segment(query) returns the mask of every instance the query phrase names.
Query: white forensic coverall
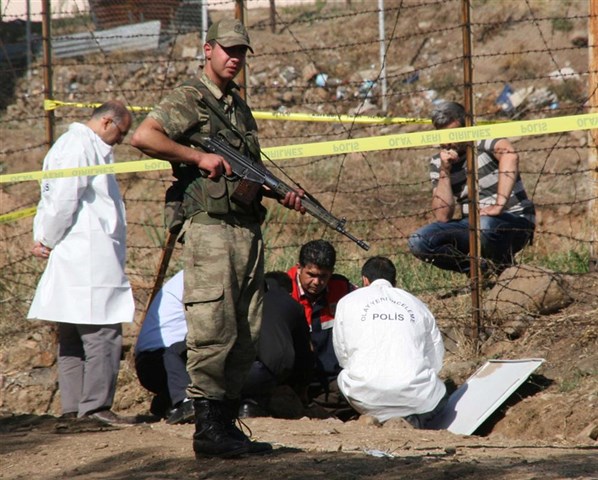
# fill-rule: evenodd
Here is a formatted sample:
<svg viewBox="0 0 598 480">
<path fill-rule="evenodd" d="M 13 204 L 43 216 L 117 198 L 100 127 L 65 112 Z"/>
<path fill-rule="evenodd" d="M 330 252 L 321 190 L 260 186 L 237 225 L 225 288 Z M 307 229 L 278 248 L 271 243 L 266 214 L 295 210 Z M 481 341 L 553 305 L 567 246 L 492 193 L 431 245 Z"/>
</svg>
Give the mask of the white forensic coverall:
<svg viewBox="0 0 598 480">
<path fill-rule="evenodd" d="M 354 409 L 361 413 L 373 416 L 382 422 L 394 417 L 404 417 L 431 412 L 445 395 L 446 387 L 436 374 L 441 370 L 444 353 L 443 341 L 432 314 L 423 302 L 407 292 L 394 287 L 386 280 L 379 278 L 366 287 L 358 289 L 342 298 L 337 305 L 333 335 L 333 345 L 342 370 L 338 376 L 338 386 Z"/>
<path fill-rule="evenodd" d="M 126 222 L 124 205 L 115 176 L 110 174 L 46 179 L 41 184 L 41 196 L 34 222 L 34 240 L 52 249 L 46 268 L 39 283 L 27 318 L 77 324 L 100 325 L 132 322 L 134 315 L 134 302 L 130 284 L 124 272 L 126 251 Z M 67 132 L 59 138 L 44 159 L 43 170 L 84 167 L 95 165 L 108 165 L 114 163 L 113 149 L 88 127 L 80 123 L 72 123 Z"/>
</svg>

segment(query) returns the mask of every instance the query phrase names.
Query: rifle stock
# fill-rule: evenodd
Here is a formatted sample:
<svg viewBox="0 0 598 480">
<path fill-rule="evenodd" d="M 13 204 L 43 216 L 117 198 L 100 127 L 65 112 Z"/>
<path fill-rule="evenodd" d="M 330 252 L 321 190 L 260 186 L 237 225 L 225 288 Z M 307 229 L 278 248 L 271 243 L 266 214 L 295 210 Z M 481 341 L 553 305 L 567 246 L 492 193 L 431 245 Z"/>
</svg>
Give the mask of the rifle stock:
<svg viewBox="0 0 598 480">
<path fill-rule="evenodd" d="M 282 198 L 289 192 L 295 192 L 293 188 L 275 176 L 262 165 L 243 155 L 236 150 L 220 137 L 211 136 L 202 140 L 201 145 L 206 151 L 220 155 L 228 161 L 235 175 L 248 182 L 266 186 Z M 345 230 L 346 218 L 339 219 L 327 210 L 312 196 L 306 192 L 301 201 L 307 212 L 326 225 L 350 239 L 366 251 L 370 248 L 368 243 L 355 237 Z M 248 204 L 250 200 L 244 193 L 253 189 L 243 186 L 243 191 L 236 197 L 241 201 Z"/>
</svg>

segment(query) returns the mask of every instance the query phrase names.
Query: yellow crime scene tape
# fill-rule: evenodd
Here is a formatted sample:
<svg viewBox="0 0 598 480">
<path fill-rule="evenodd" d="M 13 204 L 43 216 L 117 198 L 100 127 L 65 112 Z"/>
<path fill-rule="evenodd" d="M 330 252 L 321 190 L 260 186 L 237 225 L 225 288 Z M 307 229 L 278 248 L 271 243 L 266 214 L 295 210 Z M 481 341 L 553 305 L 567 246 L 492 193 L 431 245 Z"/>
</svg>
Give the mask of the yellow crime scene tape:
<svg viewBox="0 0 598 480">
<path fill-rule="evenodd" d="M 264 120 L 279 120 L 290 121 L 313 122 L 329 122 L 357 124 L 379 124 L 383 125 L 388 124 L 432 124 L 430 119 L 417 118 L 395 117 L 364 116 L 356 115 L 339 115 L 308 113 L 276 112 L 259 112 L 253 112 L 254 118 Z"/>
<path fill-rule="evenodd" d="M 337 141 L 319 142 L 264 148 L 263 153 L 268 159 L 277 160 L 366 152 L 454 143 L 480 140 L 490 138 L 515 137 L 551 134 L 577 130 L 586 130 L 598 128 L 598 113 L 585 114 L 534 120 L 509 122 L 450 129 L 386 135 Z M 153 159 L 139 161 L 123 162 L 110 165 L 0 175 L 0 183 L 7 183 L 87 175 L 110 174 L 163 170 L 170 168 L 169 162 Z M 4 216 L 0 216 L 1 221 Z"/>
<path fill-rule="evenodd" d="M 267 112 L 253 111 L 253 115 L 255 119 L 312 122 L 329 122 L 344 123 L 367 124 L 430 124 L 432 120 L 423 118 L 391 117 L 348 115 L 338 115 L 311 113 L 271 112 Z M 44 102 L 44 110 L 49 111 L 62 107 L 89 108 L 97 108 L 101 103 L 64 102 L 56 100 L 46 99 Z M 134 106 L 128 106 L 127 108 L 132 111 L 151 111 L 154 107 Z"/>
<path fill-rule="evenodd" d="M 0 215 L 0 223 L 6 223 L 18 220 L 29 217 L 35 215 L 36 211 L 37 211 L 37 207 L 30 207 L 25 209 L 13 212 L 6 214 Z"/>
<path fill-rule="evenodd" d="M 95 102 L 91 103 L 71 102 L 64 102 L 56 100 L 50 99 L 45 99 L 43 103 L 43 108 L 47 111 L 51 111 L 61 107 L 89 108 L 94 109 L 98 107 L 103 103 Z M 135 106 L 127 106 L 127 109 L 134 111 L 150 111 L 154 108 L 151 107 Z"/>
<path fill-rule="evenodd" d="M 264 148 L 263 153 L 268 159 L 279 160 L 376 151 L 473 141 L 490 138 L 515 137 L 550 134 L 576 130 L 586 130 L 598 128 L 598 113 L 578 115 L 552 118 L 449 129 L 377 136 L 337 141 L 319 142 Z M 137 161 L 123 162 L 106 165 L 0 175 L 0 183 L 14 183 L 18 182 L 86 175 L 113 174 L 163 170 L 170 167 L 169 162 L 155 159 Z"/>
<path fill-rule="evenodd" d="M 124 162 L 106 165 L 101 165 L 85 167 L 60 169 L 40 171 L 12 174 L 0 175 L 0 183 L 16 183 L 18 182 L 71 177 L 76 176 L 129 173 L 137 172 L 161 170 L 170 168 L 170 162 L 154 159 Z"/>
<path fill-rule="evenodd" d="M 586 130 L 598 128 L 598 113 L 586 114 L 525 121 L 518 121 L 469 127 L 369 137 L 338 141 L 319 142 L 278 147 L 271 147 L 263 150 L 271 160 L 279 160 L 291 158 L 301 158 L 317 156 L 326 156 L 351 153 L 356 153 L 425 146 L 431 146 L 461 142 L 475 141 L 492 138 L 515 137 L 550 134 L 578 130 Z"/>
</svg>

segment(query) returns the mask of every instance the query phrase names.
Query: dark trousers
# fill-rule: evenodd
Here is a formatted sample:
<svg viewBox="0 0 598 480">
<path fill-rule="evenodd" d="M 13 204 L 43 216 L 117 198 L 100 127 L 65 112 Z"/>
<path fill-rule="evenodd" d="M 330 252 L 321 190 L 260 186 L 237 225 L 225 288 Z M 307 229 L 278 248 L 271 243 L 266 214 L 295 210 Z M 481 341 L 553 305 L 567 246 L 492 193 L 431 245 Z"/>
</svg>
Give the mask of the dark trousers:
<svg viewBox="0 0 598 480">
<path fill-rule="evenodd" d="M 186 389 L 189 383 L 189 376 L 186 370 L 186 346 L 184 341 L 175 343 L 167 348 L 150 351 L 139 352 L 135 358 L 135 366 L 138 378 L 143 387 L 155 394 L 150 409 L 151 413 L 160 417 L 166 417 L 170 408 L 186 398 Z"/>
<path fill-rule="evenodd" d="M 272 393 L 277 384 L 274 374 L 259 360 L 255 360 L 252 365 L 249 373 L 241 393 L 242 400 L 248 398 L 255 400 L 259 403 L 265 403 Z"/>
<path fill-rule="evenodd" d="M 408 242 L 411 252 L 418 258 L 443 269 L 464 273 L 468 273 L 470 268 L 469 243 L 470 227 L 468 217 L 458 220 L 452 220 L 448 222 L 434 222 L 421 228 L 411 235 Z M 490 260 L 496 267 L 503 268 L 513 264 L 514 260 L 513 256 L 532 240 L 534 231 L 534 225 L 526 219 L 509 213 L 503 213 L 497 216 L 480 216 L 480 235 L 482 260 L 482 270 L 488 269 L 486 260 Z"/>
</svg>

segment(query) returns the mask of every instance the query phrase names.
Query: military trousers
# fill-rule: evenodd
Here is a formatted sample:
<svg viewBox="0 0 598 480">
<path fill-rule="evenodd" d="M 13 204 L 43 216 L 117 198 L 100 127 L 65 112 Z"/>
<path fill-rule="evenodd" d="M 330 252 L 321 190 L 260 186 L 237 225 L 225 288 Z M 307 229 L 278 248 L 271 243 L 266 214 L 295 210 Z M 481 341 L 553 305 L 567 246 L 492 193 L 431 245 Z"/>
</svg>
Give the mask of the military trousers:
<svg viewBox="0 0 598 480">
<path fill-rule="evenodd" d="M 191 382 L 186 392 L 191 399 L 200 397 L 215 400 L 237 399 L 256 355 L 258 337 L 262 322 L 264 285 L 264 253 L 260 225 L 256 222 L 243 222 L 233 217 L 216 219 L 200 213 L 185 225 L 185 241 L 182 255 L 185 273 L 183 301 L 188 329 L 187 340 L 187 368 Z"/>
</svg>

